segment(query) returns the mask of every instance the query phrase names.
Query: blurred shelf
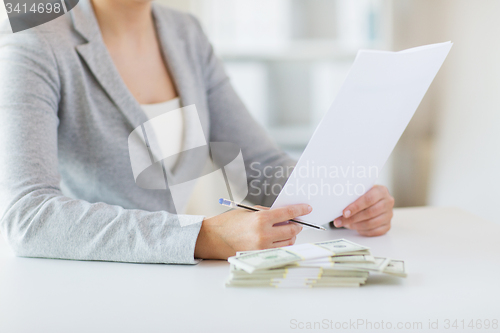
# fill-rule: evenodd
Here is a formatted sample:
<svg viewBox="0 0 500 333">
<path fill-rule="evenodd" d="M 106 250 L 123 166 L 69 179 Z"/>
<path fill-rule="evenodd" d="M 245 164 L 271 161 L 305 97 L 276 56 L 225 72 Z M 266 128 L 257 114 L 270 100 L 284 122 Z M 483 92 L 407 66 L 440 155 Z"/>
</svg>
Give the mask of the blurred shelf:
<svg viewBox="0 0 500 333">
<path fill-rule="evenodd" d="M 319 61 L 323 60 L 334 61 L 346 61 L 354 59 L 357 53 L 360 48 L 381 48 L 381 42 L 367 42 L 360 46 L 345 46 L 336 41 L 328 40 L 298 40 L 279 45 L 245 45 L 239 46 L 220 43 L 214 45 L 217 54 L 223 59 L 227 61 Z"/>
<path fill-rule="evenodd" d="M 314 132 L 315 128 L 307 125 L 296 125 L 292 126 L 273 126 L 268 129 L 273 139 L 282 147 L 297 150 L 303 150 L 308 143 Z"/>
</svg>

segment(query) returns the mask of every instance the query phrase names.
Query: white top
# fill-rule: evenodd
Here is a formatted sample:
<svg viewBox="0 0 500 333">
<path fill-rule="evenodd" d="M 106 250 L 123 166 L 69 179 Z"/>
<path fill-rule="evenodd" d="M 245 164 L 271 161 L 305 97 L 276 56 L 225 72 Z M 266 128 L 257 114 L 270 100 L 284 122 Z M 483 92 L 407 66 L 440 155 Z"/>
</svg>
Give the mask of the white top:
<svg viewBox="0 0 500 333">
<path fill-rule="evenodd" d="M 163 121 L 160 129 L 157 125 L 152 127 L 155 133 L 156 139 L 161 142 L 161 145 L 168 145 L 169 151 L 180 153 L 182 149 L 184 129 L 184 120 L 181 112 L 174 112 L 168 119 L 169 121 L 165 123 Z M 180 98 L 176 97 L 176 98 L 161 103 L 140 105 L 149 120 L 171 111 L 178 110 L 181 108 Z M 165 159 L 165 167 L 172 170 L 179 158 Z M 149 138 L 151 141 L 153 138 Z"/>
<path fill-rule="evenodd" d="M 405 260 L 410 272 L 406 279 L 371 273 L 366 285 L 356 288 L 281 289 L 261 288 L 224 288 L 224 282 L 229 275 L 229 264 L 221 260 L 204 260 L 198 265 L 160 265 L 23 258 L 14 257 L 4 238 L 0 236 L 0 332 L 119 332 L 123 333 L 142 332 L 338 332 L 342 331 L 365 332 L 498 332 L 498 328 L 492 329 L 493 320 L 499 320 L 498 301 L 500 293 L 500 258 L 499 225 L 454 208 L 411 208 L 395 210 L 392 229 L 382 237 L 362 237 L 353 230 L 346 229 L 322 231 L 304 229 L 297 237 L 297 244 L 343 238 L 370 247 L 373 255 Z M 323 329 L 306 330 L 306 322 L 321 322 Z M 371 322 L 372 327 L 362 326 L 358 319 Z M 438 319 L 439 329 L 429 329 L 429 319 L 433 326 Z M 356 329 L 349 329 L 350 321 L 360 324 Z M 422 328 L 410 328 L 422 321 Z M 456 319 L 459 329 L 451 327 Z M 384 329 L 374 329 L 381 326 L 384 321 Z M 468 327 L 472 319 L 474 328 Z M 484 330 L 485 322 L 490 328 Z M 389 321 L 392 327 L 386 330 Z"/>
</svg>

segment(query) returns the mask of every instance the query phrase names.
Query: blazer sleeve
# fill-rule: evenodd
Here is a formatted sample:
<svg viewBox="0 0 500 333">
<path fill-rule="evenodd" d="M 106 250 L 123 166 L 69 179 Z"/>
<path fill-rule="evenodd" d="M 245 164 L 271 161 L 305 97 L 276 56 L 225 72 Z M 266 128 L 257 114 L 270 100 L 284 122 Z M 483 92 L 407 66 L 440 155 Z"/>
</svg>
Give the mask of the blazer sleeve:
<svg viewBox="0 0 500 333">
<path fill-rule="evenodd" d="M 104 203 L 91 203 L 64 196 L 59 187 L 60 177 L 58 171 L 58 104 L 60 96 L 60 84 L 56 58 L 44 34 L 33 29 L 27 32 L 5 35 L 0 38 L 0 231 L 17 256 L 147 263 L 179 263 L 192 264 L 197 262 L 194 258 L 194 250 L 203 216 L 174 215 L 164 211 L 152 212 L 126 209 Z M 185 226 L 180 227 L 179 218 Z"/>
<path fill-rule="evenodd" d="M 202 66 L 210 116 L 210 141 L 221 142 L 231 142 L 237 144 L 241 149 L 245 164 L 249 189 L 247 199 L 256 204 L 271 206 L 297 162 L 277 147 L 266 131 L 260 126 L 250 114 L 233 88 L 229 79 L 224 70 L 222 63 L 215 54 L 213 48 L 196 18 L 192 17 L 197 30 L 199 53 Z"/>
</svg>

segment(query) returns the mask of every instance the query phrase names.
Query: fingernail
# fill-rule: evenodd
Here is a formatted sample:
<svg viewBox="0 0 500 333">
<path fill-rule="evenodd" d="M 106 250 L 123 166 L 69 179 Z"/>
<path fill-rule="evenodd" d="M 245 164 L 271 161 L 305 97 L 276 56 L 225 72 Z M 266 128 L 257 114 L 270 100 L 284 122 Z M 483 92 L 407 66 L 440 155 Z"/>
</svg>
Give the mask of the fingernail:
<svg viewBox="0 0 500 333">
<path fill-rule="evenodd" d="M 308 212 L 311 212 L 312 210 L 312 206 L 308 206 Z"/>
<path fill-rule="evenodd" d="M 351 215 L 351 211 L 350 210 L 346 210 L 344 213 L 344 217 L 349 218 Z"/>
<path fill-rule="evenodd" d="M 341 227 L 342 225 L 342 221 L 340 220 L 336 220 L 335 219 L 334 224 L 336 227 Z"/>
</svg>

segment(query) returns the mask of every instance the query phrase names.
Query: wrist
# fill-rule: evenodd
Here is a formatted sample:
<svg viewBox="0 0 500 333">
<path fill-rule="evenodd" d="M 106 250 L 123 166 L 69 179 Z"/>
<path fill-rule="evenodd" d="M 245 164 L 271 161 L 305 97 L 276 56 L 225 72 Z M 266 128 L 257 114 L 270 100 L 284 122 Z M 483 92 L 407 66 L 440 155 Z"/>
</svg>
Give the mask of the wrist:
<svg viewBox="0 0 500 333">
<path fill-rule="evenodd" d="M 220 236 L 219 233 L 221 231 L 222 227 L 218 225 L 216 220 L 217 216 L 202 220 L 202 225 L 200 229 L 195 247 L 195 253 L 194 251 L 195 258 L 204 259 L 226 259 L 235 254 L 234 250 L 225 243 Z"/>
</svg>

